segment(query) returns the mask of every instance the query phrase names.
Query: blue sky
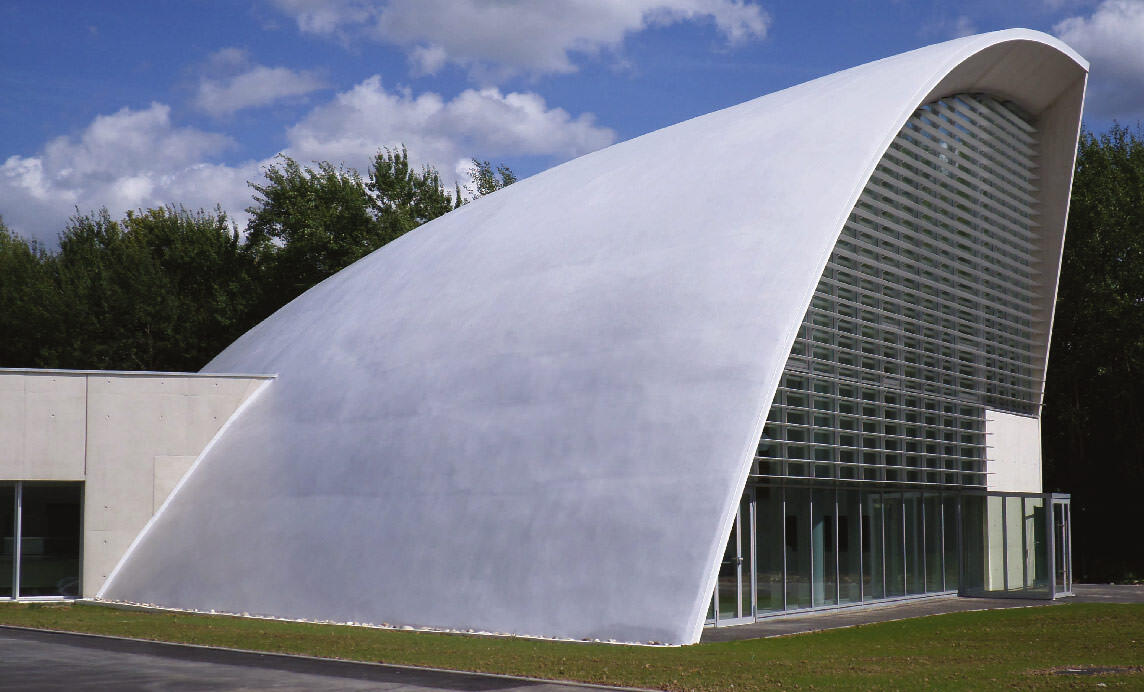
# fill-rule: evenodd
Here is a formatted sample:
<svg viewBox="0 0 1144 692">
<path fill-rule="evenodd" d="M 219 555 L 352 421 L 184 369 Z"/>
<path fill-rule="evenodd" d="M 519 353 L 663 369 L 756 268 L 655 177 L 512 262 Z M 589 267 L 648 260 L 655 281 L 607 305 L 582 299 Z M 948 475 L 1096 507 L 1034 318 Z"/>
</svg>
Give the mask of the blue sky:
<svg viewBox="0 0 1144 692">
<path fill-rule="evenodd" d="M 326 160 L 361 169 L 379 148 L 406 144 L 414 160 L 437 167 L 448 181 L 462 174 L 471 156 L 506 163 L 523 176 L 621 140 L 848 67 L 958 36 L 1004 28 L 1027 27 L 1058 35 L 1093 62 L 1085 117 L 1090 129 L 1104 130 L 1114 118 L 1131 125 L 1144 118 L 1144 0 L 325 0 L 217 0 L 4 1 L 0 6 L 0 217 L 20 234 L 52 244 L 69 215 L 105 206 L 114 214 L 176 202 L 193 209 L 220 206 L 242 225 L 251 196 L 247 184 L 281 151 L 303 161 Z"/>
</svg>

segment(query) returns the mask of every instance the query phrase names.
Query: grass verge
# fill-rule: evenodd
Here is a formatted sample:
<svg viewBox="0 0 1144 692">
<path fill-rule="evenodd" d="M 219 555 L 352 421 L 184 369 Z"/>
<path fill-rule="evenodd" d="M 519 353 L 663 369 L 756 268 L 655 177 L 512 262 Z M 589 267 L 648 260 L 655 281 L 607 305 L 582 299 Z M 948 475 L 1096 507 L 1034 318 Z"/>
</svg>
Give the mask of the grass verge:
<svg viewBox="0 0 1144 692">
<path fill-rule="evenodd" d="M 1070 604 L 1031 608 L 959 613 L 771 639 L 705 644 L 679 648 L 655 648 L 412 632 L 177 613 L 130 611 L 85 604 L 9 604 L 0 605 L 0 624 L 365 661 L 403 664 L 671 690 L 748 690 L 782 688 L 843 689 L 991 689 L 1002 687 L 1049 689 L 1144 688 L 1144 604 Z M 1091 675 L 1057 674 L 1063 668 L 1102 668 L 1111 670 Z"/>
</svg>

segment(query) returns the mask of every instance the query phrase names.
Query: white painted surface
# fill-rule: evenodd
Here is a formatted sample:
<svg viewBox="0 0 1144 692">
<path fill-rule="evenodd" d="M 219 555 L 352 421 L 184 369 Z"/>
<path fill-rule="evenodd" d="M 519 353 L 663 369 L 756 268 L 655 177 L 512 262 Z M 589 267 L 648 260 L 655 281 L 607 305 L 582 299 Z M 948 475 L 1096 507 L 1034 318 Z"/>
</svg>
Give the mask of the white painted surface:
<svg viewBox="0 0 1144 692">
<path fill-rule="evenodd" d="M 123 554 L 204 447 L 244 400 L 266 381 L 266 377 L 232 377 L 189 374 L 14 370 L 0 370 L 0 480 L 37 480 L 84 481 L 83 552 L 83 596 L 94 596 Z"/>
<path fill-rule="evenodd" d="M 201 460 L 108 585 L 104 597 L 194 609 L 566 637 L 681 643 L 696 642 L 735 509 L 791 343 L 844 221 L 888 144 L 920 103 L 962 90 L 998 92 L 1050 125 L 1045 163 L 1070 166 L 1087 64 L 1054 38 L 1035 32 L 1016 30 L 959 39 L 841 72 L 610 147 L 534 176 L 422 226 L 313 288 L 232 344 L 205 371 L 277 372 L 279 376 Z M 1059 249 L 1064 216 L 1042 217 L 1048 245 Z"/>
<path fill-rule="evenodd" d="M 986 425 L 987 463 L 987 489 L 993 491 L 1036 493 L 1042 492 L 1042 470 L 1040 421 L 1037 417 L 1025 416 L 986 409 Z"/>
</svg>

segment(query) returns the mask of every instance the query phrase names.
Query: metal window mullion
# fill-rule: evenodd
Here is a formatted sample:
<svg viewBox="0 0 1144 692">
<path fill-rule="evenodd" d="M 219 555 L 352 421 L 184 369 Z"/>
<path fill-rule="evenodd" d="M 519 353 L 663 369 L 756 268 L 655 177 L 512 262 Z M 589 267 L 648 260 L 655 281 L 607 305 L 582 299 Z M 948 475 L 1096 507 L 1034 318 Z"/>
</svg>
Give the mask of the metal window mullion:
<svg viewBox="0 0 1144 692">
<path fill-rule="evenodd" d="M 927 236 L 915 216 L 907 216 L 902 210 L 864 199 L 851 210 L 852 217 L 844 224 L 844 233 L 839 240 L 862 241 L 857 235 L 872 236 L 882 235 L 884 229 L 892 229 L 898 236 L 892 240 L 898 250 L 896 259 L 906 267 L 918 268 L 918 260 L 906 254 L 904 250 L 916 252 L 918 244 L 938 239 Z M 983 254 L 982 258 L 992 265 L 1011 273 L 1016 273 L 1021 283 L 1036 284 L 1043 274 L 1028 261 L 1033 251 L 1032 247 L 1022 247 L 1024 242 L 1010 236 L 1003 239 L 991 234 L 987 225 L 968 226 L 954 220 L 946 223 L 947 229 L 938 229 L 945 238 L 950 238 L 950 233 L 960 231 L 972 235 L 977 242 L 976 249 Z M 1014 254 L 1014 249 L 1025 253 L 1024 257 Z M 995 280 L 1004 281 L 1007 277 L 998 275 Z"/>
<path fill-rule="evenodd" d="M 912 154 L 912 159 L 902 162 L 913 168 L 920 174 L 923 170 L 939 172 L 946 171 L 960 175 L 977 175 L 982 178 L 988 177 L 995 183 L 1016 188 L 1017 201 L 1024 197 L 1034 201 L 1040 188 L 1029 179 L 1022 177 L 1005 162 L 997 160 L 991 153 L 974 146 L 966 139 L 956 140 L 941 132 L 927 120 L 911 120 L 910 125 L 916 128 L 910 133 L 917 136 L 896 139 L 894 145 L 903 156 Z"/>
<path fill-rule="evenodd" d="M 843 367 L 864 373 L 876 375 L 883 380 L 889 377 L 898 379 L 904 383 L 920 383 L 923 388 L 915 391 L 904 387 L 903 391 L 921 394 L 931 398 L 938 398 L 945 401 L 954 401 L 965 404 L 971 404 L 984 405 L 983 402 L 958 399 L 938 393 L 923 390 L 926 385 L 945 390 L 951 386 L 938 382 L 932 382 L 903 375 L 889 375 L 879 370 L 870 369 L 854 365 L 839 365 L 837 361 L 820 359 L 812 356 L 799 356 L 811 363 Z M 1020 408 L 1029 408 L 1039 406 L 1034 400 L 1028 400 L 1003 394 L 984 391 L 974 392 L 984 399 L 1002 401 L 1020 404 Z M 1036 393 L 1029 387 L 1013 385 L 1005 385 L 1005 389 L 1018 389 L 1027 393 Z M 856 382 L 855 384 L 874 387 L 885 387 L 885 385 L 863 382 Z M 958 375 L 964 378 L 970 377 Z"/>
<path fill-rule="evenodd" d="M 1000 495 L 1001 502 L 1002 550 L 1003 584 L 1003 591 L 1009 592 L 1008 551 L 1008 538 L 1007 507 L 1006 496 Z"/>
<path fill-rule="evenodd" d="M 879 254 L 877 258 L 870 258 L 860 254 L 855 255 L 856 260 L 868 262 L 892 260 L 891 266 L 884 266 L 883 270 L 897 275 L 918 276 L 917 272 L 906 272 L 911 269 L 938 268 L 942 262 L 953 263 L 978 278 L 994 282 L 1001 288 L 1014 290 L 1022 294 L 1027 300 L 1035 294 L 1026 286 L 1034 283 L 1032 269 L 1008 258 L 976 246 L 973 255 L 959 251 L 951 256 L 938 255 L 925 248 L 928 239 L 914 231 L 908 230 L 899 231 L 904 237 L 886 245 L 875 246 L 859 237 L 841 237 L 835 247 L 835 252 L 840 247 L 845 248 L 849 245 Z M 1015 312 L 1018 308 L 1008 295 L 997 296 L 997 290 L 986 286 L 978 286 L 977 290 L 999 297 L 1003 302 L 993 301 Z M 856 221 L 848 221 L 844 226 L 854 231 L 863 230 L 865 236 L 869 231 L 857 225 Z M 903 251 L 914 253 L 917 257 L 930 260 L 936 264 L 923 265 Z M 966 259 L 973 259 L 979 268 L 968 268 L 963 264 Z M 884 226 L 900 226 L 883 218 L 875 221 Z M 863 210 L 854 212 L 856 216 L 869 220 L 869 213 Z M 988 267 L 991 271 L 984 271 L 979 267 Z M 1017 272 L 1024 272 L 1027 276 L 1020 276 Z M 1015 281 L 1014 276 L 1021 280 Z"/>
<path fill-rule="evenodd" d="M 1017 112 L 1007 103 L 1000 102 L 994 99 L 981 98 L 977 95 L 970 95 L 968 99 L 988 112 L 995 113 L 1012 125 L 1006 129 L 1014 134 L 1014 136 L 1035 148 L 1039 148 L 1041 140 L 1040 134 L 1032 123 L 1030 118 Z"/>
<path fill-rule="evenodd" d="M 998 114 L 1010 122 L 1027 142 L 1035 144 L 1039 142 L 1039 137 L 1035 128 L 1026 118 L 1015 112 L 1006 104 L 991 98 L 984 98 L 977 94 L 967 94 L 962 96 L 961 100 L 970 102 Z"/>
<path fill-rule="evenodd" d="M 978 204 L 973 210 L 1010 222 L 1017 234 L 1024 239 L 1030 235 L 1029 228 L 1036 226 L 1034 219 L 1034 206 L 1009 195 L 1004 191 L 985 186 L 981 180 L 972 176 L 968 172 L 957 169 L 934 168 L 914 174 L 907 171 L 908 160 L 901 158 L 903 152 L 915 153 L 921 158 L 927 153 L 917 145 L 911 142 L 897 143 L 898 149 L 890 148 L 878 168 L 875 183 L 883 190 L 897 190 L 901 196 L 904 192 L 917 196 L 926 196 L 936 200 L 950 215 L 957 216 L 959 204 Z M 893 171 L 910 180 L 898 180 L 885 171 Z M 959 197 L 958 192 L 966 194 L 966 198 Z M 971 210 L 967 209 L 963 212 L 971 215 Z M 967 182 L 971 182 L 978 187 L 971 187 Z M 913 182 L 913 187 L 908 186 L 906 182 Z"/>
<path fill-rule="evenodd" d="M 860 317 L 847 317 L 840 318 L 862 326 L 878 329 L 884 334 L 890 334 L 903 340 L 912 339 L 929 344 L 941 343 L 917 333 L 913 333 L 887 323 L 871 322 Z M 972 337 L 962 334 L 962 338 L 970 342 L 959 346 L 959 350 L 1003 361 L 1010 366 L 1032 369 L 1031 361 L 1016 360 L 1000 353 L 989 354 L 976 345 L 985 342 L 982 338 Z M 836 299 L 847 307 L 875 312 L 883 316 L 889 316 L 900 322 L 907 322 L 922 327 L 934 327 L 932 323 L 922 321 L 914 317 L 907 317 L 899 313 L 889 312 L 882 308 L 875 308 L 843 299 Z M 841 337 L 870 342 L 871 337 L 834 328 L 815 326 L 814 329 L 826 330 Z M 1004 333 L 1000 330 L 989 327 L 981 327 L 981 331 L 990 332 L 993 337 L 1008 337 L 1018 341 L 1023 341 L 1025 346 L 1032 347 L 1032 341 L 1016 335 Z M 918 348 L 902 345 L 895 345 L 893 347 L 923 355 L 941 355 Z M 1007 351 L 1018 351 L 1015 347 L 1002 345 L 1001 348 Z M 922 311 L 933 312 L 922 306 L 910 305 Z M 821 308 L 812 307 L 807 311 L 826 312 Z M 990 345 L 997 346 L 996 341 L 989 341 Z M 820 343 L 804 339 L 805 343 Z"/>
<path fill-rule="evenodd" d="M 951 142 L 936 131 L 927 121 L 918 121 L 918 132 L 924 136 L 894 142 L 903 154 L 914 154 L 916 160 L 904 162 L 922 173 L 922 168 L 939 171 L 946 170 L 955 175 L 973 178 L 979 182 L 1001 186 L 1010 199 L 1019 206 L 1035 206 L 1039 189 L 1029 181 L 1021 178 L 1013 171 L 994 162 L 972 146 Z M 941 143 L 949 145 L 950 149 L 941 149 Z"/>
<path fill-rule="evenodd" d="M 1009 232 L 1003 237 L 996 236 L 996 229 L 985 220 L 975 224 L 959 221 L 957 215 L 941 213 L 940 226 L 923 226 L 917 214 L 918 207 L 911 205 L 911 209 L 903 209 L 888 205 L 875 197 L 862 198 L 852 210 L 852 216 L 861 217 L 878 226 L 892 228 L 903 236 L 892 240 L 893 245 L 914 250 L 918 242 L 926 242 L 927 238 L 936 242 L 951 239 L 958 240 L 958 232 L 966 234 L 961 239 L 975 241 L 977 250 L 987 253 L 986 259 L 1000 258 L 1009 268 L 1019 271 L 1024 281 L 1031 281 L 1041 273 L 1028 262 L 1028 256 L 1034 249 L 1031 243 Z M 861 230 L 868 234 L 878 234 L 877 230 L 868 226 L 858 226 L 857 221 L 852 219 L 846 224 L 856 230 Z M 997 243 L 1004 242 L 1003 246 L 997 249 L 982 247 L 986 243 Z M 1008 254 L 1015 248 L 1026 254 L 1024 264 L 1020 255 Z M 942 235 L 941 239 L 926 235 L 926 229 Z M 915 261 L 902 256 L 903 260 L 909 262 Z M 871 210 L 880 212 L 876 217 Z"/>
<path fill-rule="evenodd" d="M 18 480 L 15 484 L 15 492 L 14 501 L 15 505 L 14 548 L 13 583 L 12 592 L 13 598 L 19 598 L 21 593 L 20 586 L 20 578 L 22 570 L 22 561 L 23 519 L 22 515 L 23 503 L 23 482 Z"/>
<path fill-rule="evenodd" d="M 973 201 L 978 203 L 971 209 L 960 209 L 956 206 L 959 202 L 966 204 L 965 200 L 952 199 L 941 187 L 931 187 L 925 190 L 933 207 L 926 207 L 896 194 L 894 195 L 908 205 L 910 211 L 921 212 L 931 209 L 944 217 L 956 220 L 959 215 L 967 216 L 978 219 L 983 225 L 990 224 L 1003 227 L 1014 234 L 1012 239 L 1023 244 L 1032 244 L 1033 233 L 1030 229 L 1035 225 L 1032 219 L 1033 211 L 1029 210 L 1029 218 L 1019 219 L 1010 217 L 1011 211 L 993 204 L 993 200 L 979 197 Z M 876 194 L 881 193 L 890 194 L 894 189 L 895 181 L 876 169 L 870 178 L 875 188 L 867 188 Z M 869 203 L 874 195 L 865 195 L 864 201 Z M 889 166 L 894 165 L 893 154 L 887 153 L 891 160 Z M 965 190 L 976 195 L 975 191 Z"/>
<path fill-rule="evenodd" d="M 1033 346 L 1032 338 L 1028 338 L 993 327 L 963 319 L 956 315 L 933 310 L 919 303 L 912 303 L 908 306 L 929 316 L 938 318 L 936 322 L 922 322 L 916 318 L 896 313 L 891 313 L 881 308 L 867 305 L 836 296 L 835 301 L 859 311 L 868 310 L 896 320 L 914 323 L 922 327 L 941 328 L 940 321 L 943 317 L 956 322 L 961 326 L 968 326 L 994 336 L 1022 342 L 1022 345 Z M 819 283 L 841 288 L 853 288 L 847 284 L 839 283 L 838 279 L 824 277 Z M 933 340 L 921 335 L 904 333 L 889 325 L 883 326 L 879 323 L 873 326 L 883 329 L 895 330 L 908 336 L 915 336 L 929 341 Z M 870 277 L 866 280 L 885 286 L 884 280 Z M 1014 326 L 1015 330 L 1033 332 L 1032 328 L 1023 328 Z M 843 317 L 849 320 L 860 319 L 852 317 Z M 974 338 L 964 334 L 960 336 Z M 919 281 L 929 281 L 920 278 Z M 872 323 L 863 321 L 866 325 Z"/>
<path fill-rule="evenodd" d="M 1035 204 L 1038 188 L 1026 179 L 1022 179 L 1016 172 L 992 160 L 983 152 L 963 141 L 952 141 L 929 121 L 919 118 L 916 122 L 920 131 L 931 136 L 908 141 L 911 145 L 924 149 L 931 159 L 946 154 L 956 171 L 961 169 L 956 162 L 961 161 L 976 174 L 990 179 L 993 183 L 1013 188 L 1018 197 L 1029 204 Z M 946 143 L 951 150 L 944 150 L 935 144 Z"/>
<path fill-rule="evenodd" d="M 976 156 L 981 163 L 980 167 L 988 167 L 996 170 L 999 175 L 1027 181 L 1032 187 L 1036 187 L 1036 176 L 1031 173 L 1036 167 L 1035 158 L 1030 158 L 1007 149 L 986 137 L 978 137 L 973 130 L 968 130 L 955 138 L 955 146 L 958 152 L 967 151 Z M 919 141 L 934 139 L 930 134 L 920 131 L 915 131 L 916 136 L 906 140 L 912 145 L 920 146 Z M 1028 172 L 1022 175 L 1023 170 Z"/>
<path fill-rule="evenodd" d="M 988 298 L 963 291 L 955 287 L 936 282 L 918 275 L 911 275 L 910 279 L 961 298 L 973 301 L 979 305 L 984 304 L 995 309 L 999 308 L 1004 312 L 1009 313 L 1010 318 L 1021 316 L 1018 307 L 995 301 L 996 295 L 991 290 Z M 844 271 L 851 271 L 861 274 L 864 279 L 878 283 L 883 288 L 902 287 L 901 283 L 892 282 L 886 279 L 862 273 L 860 269 L 851 269 L 847 267 L 839 267 Z M 861 264 L 869 261 L 842 246 L 835 246 L 833 256 L 852 258 L 856 260 Z M 955 316 L 951 313 L 935 312 L 918 304 L 908 303 L 912 307 L 918 307 L 938 315 Z M 892 268 L 883 272 L 897 276 L 903 274 L 899 268 Z M 995 279 L 995 277 L 977 272 L 972 272 L 978 280 L 985 278 Z M 965 324 L 979 324 L 975 321 L 970 321 L 959 318 Z M 1028 316 L 1031 325 L 1040 322 Z M 888 299 L 896 303 L 903 303 L 903 299 Z M 959 304 L 956 308 L 965 309 L 972 309 Z M 935 271 L 940 269 L 936 267 L 924 267 Z M 856 244 L 860 241 L 848 240 L 847 242 Z M 872 307 L 858 303 L 854 304 L 864 307 Z M 879 294 L 880 299 L 886 300 Z"/>
<path fill-rule="evenodd" d="M 966 339 L 971 342 L 959 347 L 959 351 L 963 351 L 978 357 L 993 359 L 1011 368 L 1033 369 L 1031 361 L 1020 361 L 1002 354 L 988 354 L 976 346 L 982 339 Z M 904 331 L 903 329 L 879 323 L 874 323 L 858 318 L 846 318 L 859 325 L 874 327 L 886 333 L 902 339 L 913 339 L 930 344 L 934 341 Z M 935 355 L 940 358 L 950 359 L 919 347 L 915 347 L 881 341 L 875 343 L 885 344 L 887 348 L 891 348 L 922 357 Z M 860 341 L 871 342 L 871 338 L 834 328 L 817 326 L 813 328 L 826 331 L 838 337 Z M 803 342 L 809 345 L 829 346 L 845 352 L 873 356 L 878 354 L 869 354 L 840 346 L 810 339 Z M 912 363 L 901 361 L 904 366 L 928 367 L 918 362 Z M 973 368 L 985 370 L 986 366 L 974 360 Z M 811 307 L 810 311 L 825 312 L 820 308 Z M 956 358 L 956 362 L 969 365 L 969 363 Z M 1027 379 L 1039 380 L 1033 376 L 1028 374 Z M 917 322 L 917 320 L 910 318 L 903 318 L 911 322 Z M 1016 349 L 1005 347 L 1006 351 L 1015 351 Z M 794 357 L 808 357 L 800 354 Z M 884 309 L 878 311 L 884 313 Z M 966 375 L 959 376 L 970 377 Z"/>
<path fill-rule="evenodd" d="M 1039 137 L 1031 124 L 1018 117 L 994 99 L 982 99 L 969 94 L 950 100 L 949 105 L 952 109 L 976 116 L 976 120 L 981 128 L 987 131 L 991 128 L 995 130 L 1030 152 L 1035 156 L 1039 145 Z"/>
<path fill-rule="evenodd" d="M 1021 141 L 1019 136 L 1015 136 L 1005 128 L 997 128 L 998 132 L 991 132 L 967 111 L 956 107 L 946 100 L 935 102 L 937 113 L 957 120 L 976 139 L 978 147 L 987 147 L 998 156 L 1002 156 L 1017 164 L 1029 164 L 1035 159 L 1037 153 L 1034 147 Z"/>
<path fill-rule="evenodd" d="M 833 528 L 834 550 L 835 586 L 836 593 L 834 601 L 835 605 L 841 604 L 841 595 L 840 562 L 841 558 L 839 549 L 840 545 L 838 490 L 837 485 L 833 490 L 834 509 L 833 514 L 834 530 Z"/>
<path fill-rule="evenodd" d="M 781 510 L 780 532 L 782 543 L 782 584 L 783 612 L 789 610 L 788 601 L 788 590 L 789 586 L 788 571 L 788 543 L 786 535 L 786 519 L 787 515 L 786 498 L 786 485 L 777 487 L 779 494 Z"/>
<path fill-rule="evenodd" d="M 912 366 L 927 372 L 935 372 L 982 384 L 1000 384 L 996 376 L 1002 375 L 1027 381 L 1027 385 L 1006 384 L 1005 386 L 1020 389 L 1031 395 L 1034 393 L 1034 387 L 1040 383 L 1042 378 L 994 368 L 996 374 L 992 377 L 978 374 L 968 375 L 956 370 L 945 370 L 939 367 L 929 366 L 922 363 L 912 363 L 890 358 L 903 368 Z M 866 373 L 877 373 L 882 379 L 889 378 L 897 379 L 904 383 L 941 384 L 916 377 L 894 373 L 887 373 L 883 370 L 867 368 L 860 365 L 844 364 L 835 359 L 825 360 L 811 354 L 794 356 L 812 363 L 821 364 L 829 363 L 837 367 L 843 367 Z M 809 342 L 812 347 L 816 346 L 834 351 L 836 356 L 840 354 L 887 360 L 887 356 L 820 342 Z M 1031 364 L 1017 363 L 1001 356 L 986 356 L 999 361 L 1008 361 L 1014 366 L 1032 370 Z M 896 347 L 901 350 L 919 351 L 908 347 Z M 913 391 L 903 387 L 892 387 L 896 390 Z M 815 373 L 815 376 L 827 377 L 826 373 Z M 950 361 L 947 357 L 938 356 L 939 360 Z M 920 351 L 929 357 L 932 353 Z M 877 387 L 886 387 L 886 385 L 869 385 Z M 984 393 L 984 389 L 975 393 Z"/>
<path fill-rule="evenodd" d="M 856 219 L 848 220 L 844 227 L 862 235 L 870 235 L 876 231 L 860 225 L 859 218 L 895 230 L 900 237 L 882 241 L 882 245 L 874 246 L 860 237 L 846 236 L 840 238 L 839 242 L 848 242 L 879 254 L 879 260 L 890 259 L 900 265 L 899 270 L 916 266 L 918 261 L 903 253 L 904 249 L 918 254 L 921 244 L 929 241 L 922 233 L 886 216 L 875 217 L 866 209 L 855 207 L 853 214 Z M 996 274 L 981 272 L 986 277 L 1009 286 L 1013 286 L 1024 293 L 1032 295 L 1032 291 L 1020 284 L 1033 284 L 1036 270 L 1028 265 L 1023 265 L 1013 258 L 978 245 L 973 246 L 973 255 L 957 249 L 956 254 L 948 259 L 959 261 L 967 258 L 994 269 Z M 920 256 L 937 259 L 946 259 L 925 249 Z M 980 232 L 963 226 L 962 230 L 974 233 L 980 243 Z M 1019 284 L 1011 278 L 1015 273 L 1020 280 Z M 950 239 L 949 233 L 943 230 L 943 235 Z"/>
<path fill-rule="evenodd" d="M 956 187 L 975 196 L 992 191 L 999 195 L 998 200 L 1004 199 L 1002 206 L 1008 213 L 1020 213 L 1035 206 L 1035 202 L 1025 202 L 1006 189 L 995 190 L 984 186 L 977 188 L 967 187 L 959 178 L 981 185 L 983 175 L 994 175 L 976 162 L 971 160 L 963 153 L 955 154 L 952 150 L 940 153 L 932 146 L 934 138 L 924 135 L 920 137 L 896 139 L 887 152 L 887 156 L 891 157 L 895 165 L 908 168 L 901 173 L 913 179 L 918 189 L 932 190 L 936 188 Z M 1006 169 L 995 177 L 1015 177 L 1012 172 Z M 959 145 L 958 152 L 973 151 L 970 147 Z M 912 172 L 907 169 L 912 168 L 917 172 Z"/>
<path fill-rule="evenodd" d="M 940 552 L 941 556 L 940 563 L 941 585 L 941 591 L 948 591 L 946 566 L 945 562 L 946 558 L 946 538 L 945 534 L 946 530 L 945 513 L 945 493 L 939 493 L 937 503 L 938 501 L 939 513 L 938 518 L 940 530 Z"/>
<path fill-rule="evenodd" d="M 1010 194 L 1008 190 L 995 188 L 985 185 L 980 175 L 987 171 L 962 170 L 952 158 L 940 159 L 917 142 L 908 139 L 896 140 L 886 153 L 887 167 L 906 177 L 913 184 L 910 188 L 901 181 L 891 178 L 885 185 L 933 194 L 940 192 L 943 200 L 955 210 L 963 200 L 958 199 L 957 191 L 965 193 L 974 201 L 988 203 L 990 214 L 1008 220 L 1017 226 L 1016 231 L 1024 238 L 1031 233 L 1024 225 L 1037 226 L 1033 219 L 1036 202 L 1026 202 Z M 916 174 L 909 171 L 910 166 L 916 168 Z M 970 187 L 967 182 L 971 182 L 978 187 Z"/>
</svg>

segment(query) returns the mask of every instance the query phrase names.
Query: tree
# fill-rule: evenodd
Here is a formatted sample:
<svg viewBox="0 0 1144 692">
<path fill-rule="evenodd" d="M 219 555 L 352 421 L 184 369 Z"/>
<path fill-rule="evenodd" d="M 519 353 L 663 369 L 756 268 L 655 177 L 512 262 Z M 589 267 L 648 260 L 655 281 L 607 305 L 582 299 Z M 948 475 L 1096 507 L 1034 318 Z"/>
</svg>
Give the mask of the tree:
<svg viewBox="0 0 1144 692">
<path fill-rule="evenodd" d="M 1079 578 L 1105 580 L 1144 576 L 1144 551 L 1133 549 L 1134 531 L 1139 522 L 1136 510 L 1144 490 L 1144 232 L 1144 130 L 1115 126 L 1103 135 L 1081 132 L 1054 324 L 1043 417 L 1046 487 L 1073 493 L 1076 566 Z"/>
<path fill-rule="evenodd" d="M 197 370 L 252 324 L 246 314 L 252 298 L 253 274 L 249 257 L 242 251 L 238 234 L 221 211 L 191 213 L 181 208 L 168 207 L 128 213 L 122 220 L 113 220 L 106 209 L 94 214 L 73 216 L 61 236 L 59 253 L 49 257 L 45 264 L 54 297 L 49 328 L 43 336 L 37 361 L 45 367 L 179 371 Z"/>
<path fill-rule="evenodd" d="M 403 146 L 398 150 L 382 149 L 373 159 L 368 187 L 375 197 L 378 220 L 384 230 L 386 237 L 385 242 L 392 240 L 420 225 L 440 216 L 462 204 L 459 187 L 451 194 L 444 189 L 438 171 L 427 165 L 418 173 L 410 167 L 407 149 Z"/>
<path fill-rule="evenodd" d="M 44 267 L 48 256 L 36 243 L 27 241 L 11 232 L 0 218 L 0 336 L 0 367 L 36 367 L 39 363 L 38 354 L 45 337 L 46 326 L 50 324 L 52 295 Z"/>
<path fill-rule="evenodd" d="M 406 147 L 395 150 L 382 149 L 372 159 L 368 181 L 363 181 L 357 171 L 318 161 L 315 168 L 304 167 L 285 155 L 264 171 L 265 183 L 249 183 L 255 192 L 255 205 L 246 210 L 252 214 L 248 227 L 248 245 L 260 268 L 264 291 L 260 315 L 266 316 L 313 285 L 414 228 L 452 210 L 462 202 L 459 188 L 450 194 L 441 184 L 439 172 L 427 165 L 418 172 L 411 167 Z"/>
<path fill-rule="evenodd" d="M 500 164 L 496 165 L 495 170 L 488 160 L 483 161 L 473 158 L 469 173 L 473 181 L 472 188 L 466 188 L 477 198 L 488 194 L 517 182 L 517 177 L 507 165 Z"/>
<path fill-rule="evenodd" d="M 264 295 L 264 313 L 268 314 L 313 285 L 379 247 L 389 239 L 377 222 L 375 201 L 356 171 L 337 168 L 327 162 L 318 162 L 316 169 L 301 166 L 289 156 L 278 156 L 278 162 L 264 170 L 266 183 L 249 183 L 254 192 L 255 205 L 247 209 L 252 215 L 247 228 L 247 243 L 260 266 Z"/>
<path fill-rule="evenodd" d="M 93 369 L 197 370 L 242 333 L 309 287 L 412 229 L 457 207 L 463 201 L 459 187 L 447 192 L 434 168 L 411 169 L 407 149 L 379 151 L 372 160 L 367 181 L 355 171 L 319 161 L 311 169 L 283 155 L 264 171 L 265 180 L 250 183 L 255 195 L 245 239 L 221 211 L 192 213 L 174 205 L 129 213 L 114 220 L 107 210 L 72 216 L 60 236 L 58 252 L 50 253 L 12 233 L 0 222 L 0 366 Z M 516 180 L 508 168 L 498 165 L 496 179 L 488 162 L 483 164 L 494 185 L 502 186 Z"/>
</svg>

